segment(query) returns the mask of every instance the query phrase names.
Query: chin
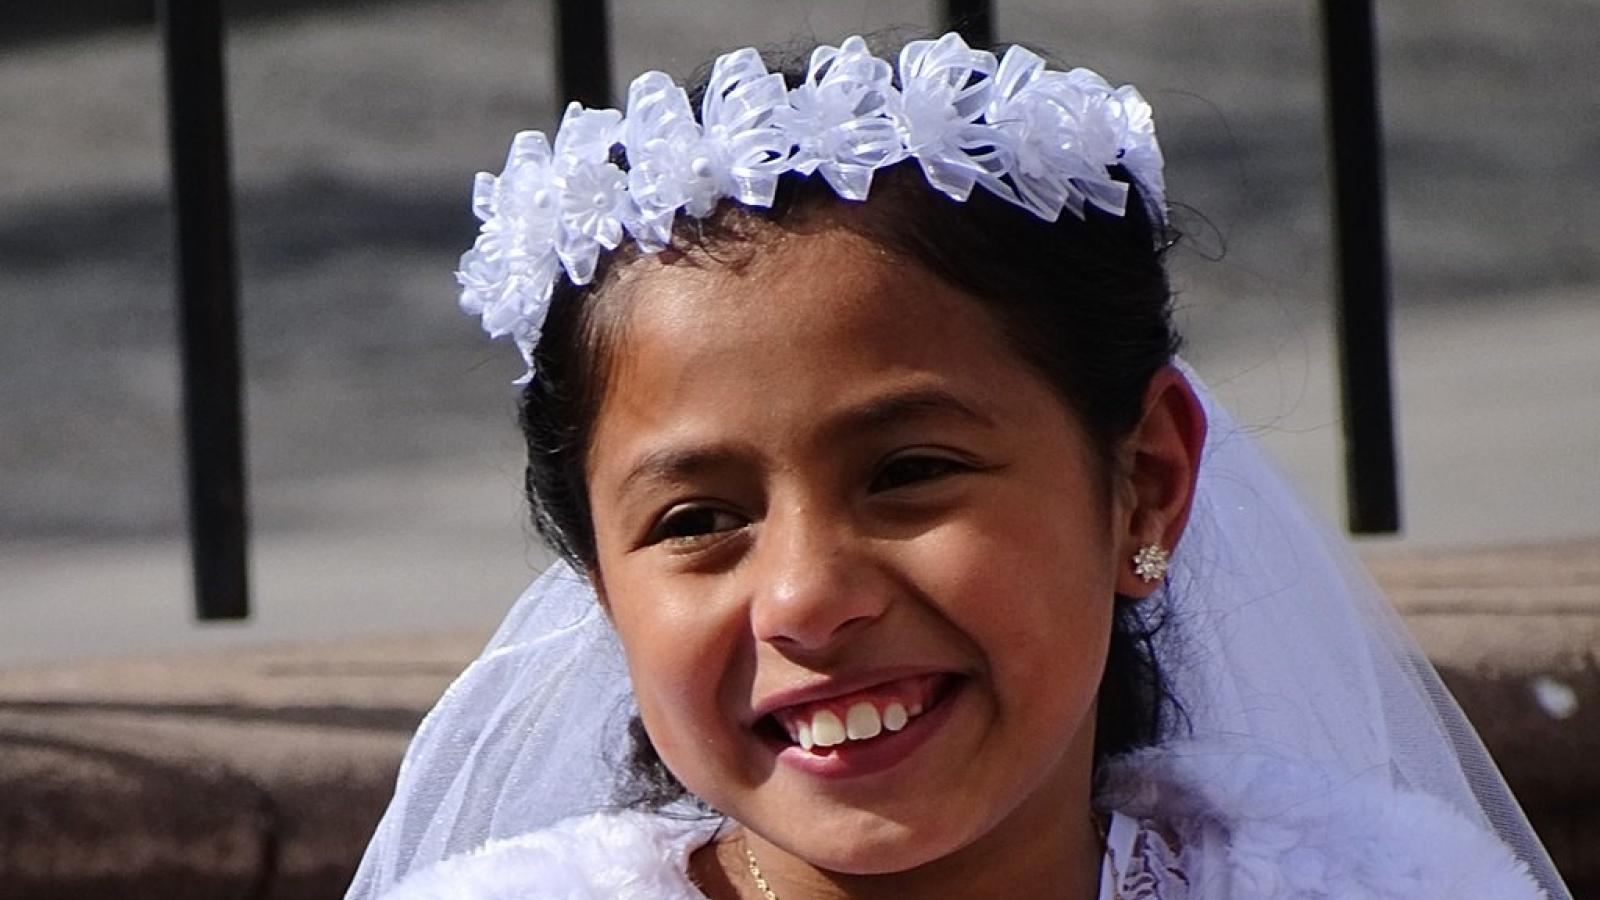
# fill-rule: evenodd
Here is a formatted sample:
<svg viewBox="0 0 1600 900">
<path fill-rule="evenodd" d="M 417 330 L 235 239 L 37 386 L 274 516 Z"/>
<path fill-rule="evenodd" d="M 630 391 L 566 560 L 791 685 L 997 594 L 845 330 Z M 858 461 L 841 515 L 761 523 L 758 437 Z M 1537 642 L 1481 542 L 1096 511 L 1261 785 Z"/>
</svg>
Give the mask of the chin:
<svg viewBox="0 0 1600 900">
<path fill-rule="evenodd" d="M 953 823 L 949 817 L 925 812 L 902 821 L 859 810 L 852 810 L 839 817 L 819 816 L 815 827 L 801 826 L 793 820 L 779 824 L 776 828 L 757 829 L 763 836 L 793 855 L 820 869 L 844 875 L 881 875 L 911 870 L 955 852 L 968 842 L 963 836 L 952 832 L 946 827 L 934 831 L 927 827 L 933 824 L 947 825 Z"/>
</svg>

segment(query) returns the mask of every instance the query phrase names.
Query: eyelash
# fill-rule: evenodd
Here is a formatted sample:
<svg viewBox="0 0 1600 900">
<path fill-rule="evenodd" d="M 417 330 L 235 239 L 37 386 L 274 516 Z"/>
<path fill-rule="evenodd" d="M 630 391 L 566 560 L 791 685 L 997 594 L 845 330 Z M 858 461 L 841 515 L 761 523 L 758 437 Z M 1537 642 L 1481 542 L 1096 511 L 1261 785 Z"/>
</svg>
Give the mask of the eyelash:
<svg viewBox="0 0 1600 900">
<path fill-rule="evenodd" d="M 690 544 L 743 526 L 744 522 L 734 513 L 710 505 L 683 505 L 669 510 L 652 530 L 646 541 L 651 544 L 659 543 Z M 719 528 L 714 521 L 718 515 L 737 520 L 737 526 Z M 714 520 L 699 530 L 694 530 L 693 520 L 709 517 Z M 678 531 L 686 526 L 692 530 Z"/>
<path fill-rule="evenodd" d="M 647 536 L 646 543 L 690 546 L 742 528 L 749 523 L 737 514 L 715 506 L 686 504 L 675 507 L 665 514 Z M 923 454 L 910 454 L 891 458 L 878 468 L 868 485 L 869 493 L 880 493 L 940 479 L 976 468 L 972 464 L 946 456 Z M 733 520 L 732 524 L 726 521 L 718 523 L 719 516 Z"/>
<path fill-rule="evenodd" d="M 880 467 L 869 485 L 869 490 L 874 493 L 938 479 L 972 469 L 971 464 L 946 456 L 923 454 L 912 454 L 891 458 Z M 885 484 L 885 481 L 898 469 L 913 469 L 913 478 Z M 936 470 L 930 473 L 926 469 L 931 465 Z"/>
</svg>

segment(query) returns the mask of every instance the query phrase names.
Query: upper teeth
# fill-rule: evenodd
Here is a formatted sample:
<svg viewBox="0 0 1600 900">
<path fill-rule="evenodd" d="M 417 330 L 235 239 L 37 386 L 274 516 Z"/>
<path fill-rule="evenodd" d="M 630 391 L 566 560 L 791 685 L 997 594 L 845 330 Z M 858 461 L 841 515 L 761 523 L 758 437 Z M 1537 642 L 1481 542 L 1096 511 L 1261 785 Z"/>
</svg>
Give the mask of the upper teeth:
<svg viewBox="0 0 1600 900">
<path fill-rule="evenodd" d="M 815 747 L 831 747 L 849 740 L 866 740 L 876 737 L 885 730 L 896 732 L 904 728 L 911 717 L 921 712 L 920 704 L 909 710 L 899 701 L 889 702 L 881 712 L 871 702 L 861 701 L 851 705 L 846 711 L 843 722 L 833 710 L 821 709 L 813 713 L 809 720 L 801 719 L 796 723 L 794 737 L 803 749 L 809 750 Z"/>
</svg>

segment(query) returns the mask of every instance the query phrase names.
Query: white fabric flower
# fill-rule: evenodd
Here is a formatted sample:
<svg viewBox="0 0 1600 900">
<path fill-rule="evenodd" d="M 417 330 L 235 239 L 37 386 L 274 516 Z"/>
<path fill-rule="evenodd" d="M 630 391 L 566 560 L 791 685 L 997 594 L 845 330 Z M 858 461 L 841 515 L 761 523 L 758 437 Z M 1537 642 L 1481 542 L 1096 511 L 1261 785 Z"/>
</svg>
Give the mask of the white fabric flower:
<svg viewBox="0 0 1600 900">
<path fill-rule="evenodd" d="M 588 110 L 576 102 L 569 104 L 555 139 L 552 184 L 558 195 L 558 226 L 555 238 L 555 251 L 573 284 L 582 285 L 592 280 L 600 248 L 615 249 L 623 239 L 623 217 L 629 213 L 625 172 L 609 161 L 610 148 L 618 141 L 622 114 L 614 109 Z"/>
<path fill-rule="evenodd" d="M 771 207 L 780 176 L 790 168 L 791 137 L 780 126 L 781 112 L 788 109 L 788 92 L 781 75 L 768 72 L 757 51 L 746 48 L 720 56 L 714 63 L 702 103 L 701 120 L 705 147 L 709 150 L 720 196 L 730 196 L 747 205 Z M 712 207 L 698 207 L 693 199 L 687 209 L 692 216 L 708 216 Z"/>
<path fill-rule="evenodd" d="M 670 243 L 672 224 L 679 208 L 692 204 L 709 212 L 717 198 L 717 182 L 702 144 L 702 129 L 696 121 L 684 91 L 662 72 L 647 72 L 631 82 L 621 136 L 629 163 L 627 186 L 632 205 L 626 226 L 643 248 L 655 252 Z"/>
<path fill-rule="evenodd" d="M 1017 193 L 1017 202 L 1049 221 L 1055 221 L 1064 207 L 1082 217 L 1086 198 L 1092 193 L 1099 203 L 1117 190 L 1105 171 L 1105 159 L 1096 161 L 1095 152 L 1103 140 L 1090 133 L 1100 125 L 1091 114 L 1093 85 L 1078 77 L 1045 69 L 1044 59 L 1014 44 L 1002 58 L 985 114 L 986 122 L 1008 134 L 1009 177 Z M 1104 157 L 1114 160 L 1115 147 Z"/>
<path fill-rule="evenodd" d="M 860 36 L 851 36 L 837 48 L 824 45 L 813 52 L 805 82 L 789 93 L 790 108 L 784 112 L 782 123 L 796 147 L 789 168 L 807 175 L 819 171 L 836 193 L 847 199 L 862 201 L 867 199 L 874 171 L 904 158 L 905 152 L 895 122 L 888 114 L 897 93 L 892 82 L 893 71 L 888 63 L 872 55 Z"/>
<path fill-rule="evenodd" d="M 634 214 L 624 223 L 646 251 L 657 252 L 670 242 L 672 223 L 679 208 L 698 218 L 708 216 L 722 197 L 735 197 L 746 204 L 770 206 L 781 174 L 787 168 L 789 138 L 776 124 L 778 110 L 787 104 L 787 92 L 779 75 L 768 74 L 757 53 L 748 49 L 718 57 L 703 100 L 701 122 L 696 122 L 684 90 L 661 72 L 644 73 L 631 84 L 622 134 L 629 164 L 628 189 Z"/>
<path fill-rule="evenodd" d="M 1108 102 L 1115 109 L 1120 128 L 1117 143 L 1119 161 L 1136 180 L 1150 209 L 1152 221 L 1164 221 L 1165 184 L 1164 175 L 1164 158 L 1155 134 L 1152 108 L 1133 85 L 1125 85 L 1115 89 Z"/>
<path fill-rule="evenodd" d="M 997 60 L 990 52 L 971 50 L 958 33 L 952 32 L 935 41 L 914 41 L 904 46 L 899 57 L 900 92 L 891 98 L 890 109 L 904 147 L 918 161 L 929 183 L 957 201 L 965 201 L 978 180 L 1002 196 L 1011 191 L 999 177 L 1004 171 L 1005 157 L 996 141 L 1006 134 L 977 122 L 987 105 Z"/>
<path fill-rule="evenodd" d="M 1121 106 L 1113 101 L 1114 91 L 1102 77 L 1089 69 L 1077 68 L 1064 74 L 1050 73 L 1047 79 L 1064 83 L 1071 88 L 1060 93 L 1065 102 L 1076 104 L 1071 111 L 1076 121 L 1073 135 L 1083 160 L 1093 174 L 1085 177 L 1078 184 L 1088 201 L 1115 215 L 1122 215 L 1125 211 L 1127 189 L 1125 184 L 1110 178 L 1108 168 L 1118 163 L 1125 124 L 1121 119 Z"/>
<path fill-rule="evenodd" d="M 462 289 L 459 302 L 465 312 L 481 316 L 484 329 L 493 337 L 536 335 L 543 321 L 557 264 L 554 249 L 558 200 L 551 186 L 552 152 L 543 134 L 532 131 L 519 133 L 514 139 L 504 169 L 499 177 L 480 172 L 475 181 L 473 211 L 484 223 L 474 247 L 461 257 L 457 279 Z"/>
<path fill-rule="evenodd" d="M 506 276 L 506 267 L 503 259 L 491 258 L 480 249 L 484 243 L 484 238 L 480 237 L 477 243 L 461 257 L 456 274 L 456 279 L 462 290 L 459 296 L 459 304 L 462 311 L 470 315 L 485 316 L 484 328 L 493 338 L 507 332 L 498 332 L 488 324 L 486 313 L 498 303 Z"/>
</svg>

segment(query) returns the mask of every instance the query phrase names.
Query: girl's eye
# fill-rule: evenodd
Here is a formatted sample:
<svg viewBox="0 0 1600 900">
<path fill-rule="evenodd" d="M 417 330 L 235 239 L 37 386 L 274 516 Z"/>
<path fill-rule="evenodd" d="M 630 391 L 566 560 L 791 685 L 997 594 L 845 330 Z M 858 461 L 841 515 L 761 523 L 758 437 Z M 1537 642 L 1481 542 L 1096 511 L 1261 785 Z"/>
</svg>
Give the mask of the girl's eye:
<svg viewBox="0 0 1600 900">
<path fill-rule="evenodd" d="M 966 463 L 948 457 L 923 455 L 896 457 L 881 467 L 872 480 L 870 490 L 874 492 L 889 490 L 939 478 L 970 469 Z"/>
<path fill-rule="evenodd" d="M 743 518 L 729 511 L 709 506 L 682 506 L 669 511 L 653 529 L 648 540 L 650 544 L 666 541 L 683 542 L 690 541 L 743 527 L 745 523 Z"/>
</svg>

